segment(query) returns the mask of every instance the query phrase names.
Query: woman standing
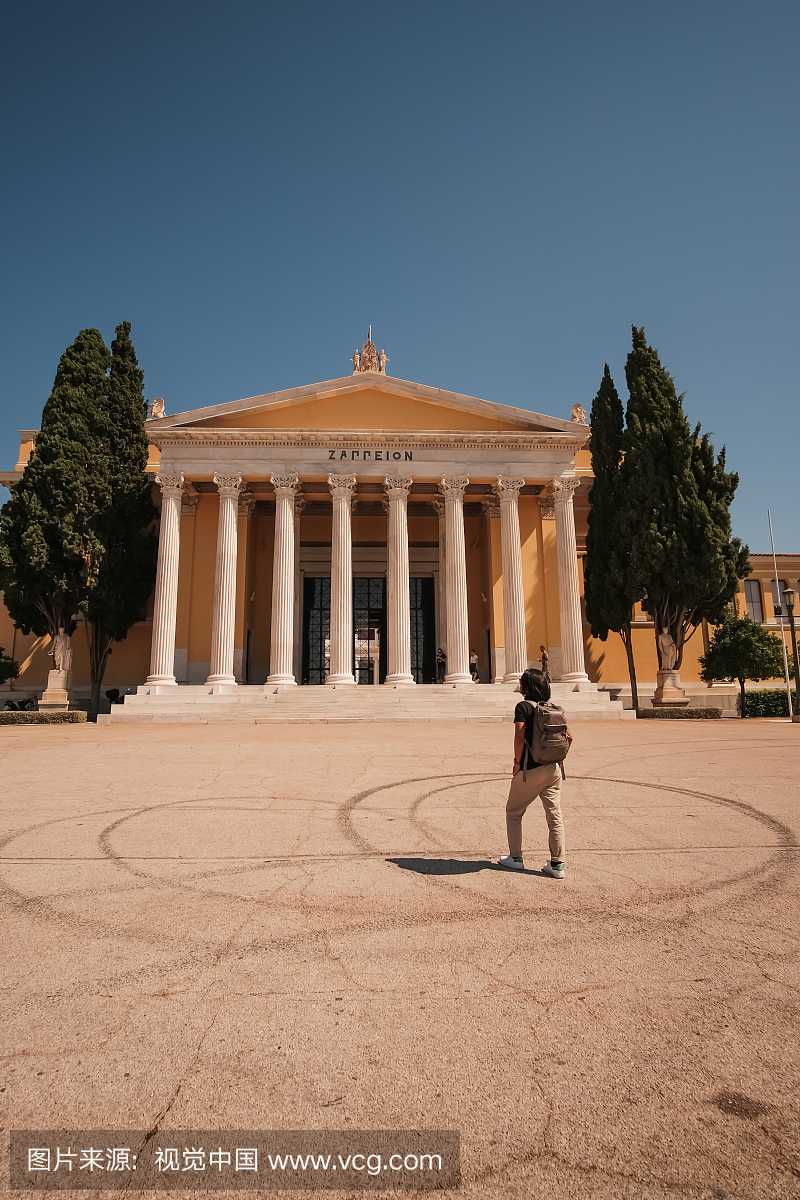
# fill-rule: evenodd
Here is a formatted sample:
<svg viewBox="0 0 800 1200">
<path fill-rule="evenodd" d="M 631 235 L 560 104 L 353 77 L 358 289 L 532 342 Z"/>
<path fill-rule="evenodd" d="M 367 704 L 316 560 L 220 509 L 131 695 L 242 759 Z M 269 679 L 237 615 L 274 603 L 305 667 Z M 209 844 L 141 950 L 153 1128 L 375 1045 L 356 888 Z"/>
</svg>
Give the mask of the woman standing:
<svg viewBox="0 0 800 1200">
<path fill-rule="evenodd" d="M 469 659 L 469 668 L 473 683 L 478 683 L 478 654 L 473 650 L 471 649 Z"/>
<path fill-rule="evenodd" d="M 443 648 L 437 648 L 436 659 L 436 675 L 437 683 L 441 684 L 444 683 L 446 672 L 446 657 Z"/>
<path fill-rule="evenodd" d="M 543 866 L 542 873 L 563 881 L 565 847 L 563 821 L 560 804 L 561 772 L 559 763 L 537 764 L 527 748 L 533 744 L 533 723 L 536 704 L 546 703 L 550 699 L 551 691 L 549 682 L 541 671 L 530 667 L 520 678 L 520 689 L 524 698 L 515 708 L 514 762 L 511 785 L 506 806 L 506 813 L 509 854 L 499 859 L 499 865 L 514 870 L 524 870 L 522 851 L 522 819 L 529 806 L 538 796 L 542 802 L 549 831 L 550 860 Z M 567 728 L 567 736 L 571 744 L 572 736 Z"/>
<path fill-rule="evenodd" d="M 541 670 L 548 683 L 552 683 L 549 668 L 549 656 L 544 645 L 540 645 L 541 665 Z"/>
</svg>

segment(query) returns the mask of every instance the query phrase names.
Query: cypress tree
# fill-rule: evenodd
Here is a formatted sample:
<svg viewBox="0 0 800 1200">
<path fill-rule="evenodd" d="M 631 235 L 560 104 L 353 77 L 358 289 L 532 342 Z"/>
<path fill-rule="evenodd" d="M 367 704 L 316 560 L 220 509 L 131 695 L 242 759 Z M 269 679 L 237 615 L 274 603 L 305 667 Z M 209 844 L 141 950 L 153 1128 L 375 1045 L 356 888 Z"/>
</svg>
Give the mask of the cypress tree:
<svg viewBox="0 0 800 1200">
<path fill-rule="evenodd" d="M 22 632 L 54 636 L 62 626 L 71 634 L 75 628 L 75 616 L 95 582 L 104 550 L 96 530 L 97 516 L 109 500 L 108 478 L 97 452 L 105 431 L 106 373 L 111 357 L 98 330 L 85 328 L 61 357 L 51 393 L 45 405 L 34 449 L 20 481 L 11 486 L 11 497 L 0 511 L 0 585 L 9 614 Z"/>
<path fill-rule="evenodd" d="M 94 586 L 87 594 L 84 609 L 88 628 L 92 709 L 98 711 L 101 686 L 112 643 L 123 640 L 146 606 L 155 579 L 156 537 L 153 531 L 156 513 L 151 494 L 151 485 L 144 473 L 148 455 L 148 441 L 144 426 L 147 409 L 143 389 L 143 377 L 130 336 L 130 322 L 124 322 L 116 328 L 116 337 L 111 346 L 111 366 L 105 395 L 103 448 L 109 485 L 108 504 L 97 516 L 95 529 L 103 554 Z"/>
<path fill-rule="evenodd" d="M 638 693 L 631 635 L 632 606 L 643 594 L 630 574 L 628 557 L 621 533 L 620 515 L 624 500 L 622 493 L 620 472 L 624 430 L 623 407 L 606 363 L 603 377 L 591 409 L 591 448 L 594 479 L 590 494 L 584 585 L 587 618 L 591 626 L 592 636 L 605 642 L 610 631 L 620 634 L 626 652 L 634 711 L 638 709 Z"/>
<path fill-rule="evenodd" d="M 676 670 L 681 666 L 684 643 L 704 618 L 717 623 L 736 593 L 738 580 L 749 573 L 747 547 L 731 535 L 729 507 L 738 484 L 738 474 L 725 472 L 725 450 L 716 458 L 708 436 L 699 437 L 699 425 L 692 432 L 671 376 L 661 364 L 657 352 L 647 344 L 643 330 L 633 327 L 633 347 L 625 364 L 629 394 L 620 478 L 624 502 L 620 511 L 621 540 L 629 556 L 630 575 L 644 597 L 644 607 L 654 620 L 657 654 L 661 666 L 660 633 L 669 632 L 676 647 Z"/>
</svg>

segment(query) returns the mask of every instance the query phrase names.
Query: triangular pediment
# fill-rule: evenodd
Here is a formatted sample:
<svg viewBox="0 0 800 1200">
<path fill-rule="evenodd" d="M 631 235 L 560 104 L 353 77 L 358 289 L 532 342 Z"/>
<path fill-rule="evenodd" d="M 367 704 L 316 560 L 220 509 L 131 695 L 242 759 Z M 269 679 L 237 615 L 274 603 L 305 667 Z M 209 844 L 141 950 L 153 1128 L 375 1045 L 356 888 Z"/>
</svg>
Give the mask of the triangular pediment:
<svg viewBox="0 0 800 1200">
<path fill-rule="evenodd" d="M 375 372 L 364 372 L 337 379 L 243 399 L 148 421 L 148 430 L 163 432 L 170 430 L 271 430 L 289 429 L 314 430 L 383 431 L 391 430 L 536 433 L 576 433 L 576 424 L 529 411 L 398 379 Z"/>
</svg>

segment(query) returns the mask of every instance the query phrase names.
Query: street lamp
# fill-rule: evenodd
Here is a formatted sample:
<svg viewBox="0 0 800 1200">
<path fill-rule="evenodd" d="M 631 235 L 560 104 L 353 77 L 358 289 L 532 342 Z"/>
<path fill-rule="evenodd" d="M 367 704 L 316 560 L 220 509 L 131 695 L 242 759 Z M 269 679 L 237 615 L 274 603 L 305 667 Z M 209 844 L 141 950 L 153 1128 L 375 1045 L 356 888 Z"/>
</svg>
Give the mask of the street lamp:
<svg viewBox="0 0 800 1200">
<path fill-rule="evenodd" d="M 795 626 L 794 609 L 797 599 L 797 594 L 794 590 L 786 588 L 783 592 L 783 598 L 787 611 L 791 631 L 795 678 L 795 690 L 792 717 L 792 722 L 800 722 L 800 664 L 798 660 L 798 651 Z"/>
</svg>

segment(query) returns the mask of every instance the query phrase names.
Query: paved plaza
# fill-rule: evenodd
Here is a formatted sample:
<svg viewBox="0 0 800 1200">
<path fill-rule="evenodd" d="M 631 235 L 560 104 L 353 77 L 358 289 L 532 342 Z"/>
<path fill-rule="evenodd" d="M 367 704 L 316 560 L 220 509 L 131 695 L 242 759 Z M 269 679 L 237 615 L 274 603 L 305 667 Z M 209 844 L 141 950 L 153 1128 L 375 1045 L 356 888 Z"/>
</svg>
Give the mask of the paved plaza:
<svg viewBox="0 0 800 1200">
<path fill-rule="evenodd" d="M 492 864 L 506 850 L 504 816 L 513 729 L 509 724 L 9 727 L 0 729 L 3 768 L 2 915 L 4 921 L 1 1120 L 5 1129 L 420 1129 L 461 1130 L 463 1195 L 481 1197 L 775 1198 L 800 1197 L 800 1040 L 798 1036 L 799 727 L 780 721 L 670 722 L 576 723 L 563 797 L 568 844 L 566 881 L 542 876 L 548 838 L 540 806 L 534 805 L 525 821 L 525 873 L 511 874 Z"/>
</svg>

